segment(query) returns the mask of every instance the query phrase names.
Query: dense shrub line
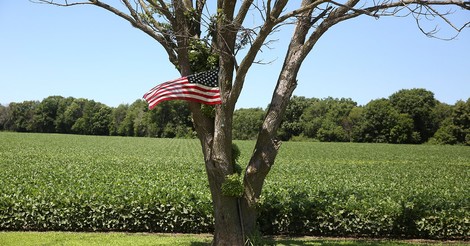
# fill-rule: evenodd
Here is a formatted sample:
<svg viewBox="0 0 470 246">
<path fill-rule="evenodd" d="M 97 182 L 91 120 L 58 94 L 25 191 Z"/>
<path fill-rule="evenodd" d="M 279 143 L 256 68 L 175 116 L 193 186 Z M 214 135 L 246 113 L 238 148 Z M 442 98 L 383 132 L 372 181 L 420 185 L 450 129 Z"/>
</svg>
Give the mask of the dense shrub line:
<svg viewBox="0 0 470 246">
<path fill-rule="evenodd" d="M 282 197 L 275 195 L 266 200 L 265 205 L 261 207 L 262 211 L 259 221 L 261 229 L 264 233 L 270 234 L 340 236 L 392 237 L 403 238 L 463 239 L 470 239 L 470 213 L 468 209 L 468 199 L 452 204 L 443 203 L 438 205 L 433 201 L 433 197 L 412 197 L 399 201 L 374 199 L 373 201 L 365 201 L 357 198 L 354 192 L 334 192 L 328 193 L 324 192 L 310 197 L 306 194 L 293 191 L 288 197 Z"/>
<path fill-rule="evenodd" d="M 432 197 L 410 198 L 405 201 L 382 201 L 377 204 L 372 204 L 359 200 L 352 194 L 343 191 L 343 196 L 336 192 L 318 194 L 311 198 L 307 194 L 293 192 L 288 198 L 273 194 L 264 200 L 258 222 L 262 233 L 272 235 L 354 236 L 447 239 L 470 239 L 470 230 L 468 200 L 453 204 L 433 204 Z M 0 218 L 0 230 L 26 230 L 43 231 L 47 230 L 66 231 L 114 231 L 192 233 L 209 233 L 213 231 L 213 220 L 211 207 L 188 203 L 183 193 L 178 200 L 164 205 L 157 199 L 152 201 L 124 200 L 115 204 L 105 203 L 99 199 L 91 201 L 87 199 L 63 202 L 52 199 L 26 197 L 21 199 L 2 196 Z"/>
<path fill-rule="evenodd" d="M 3 196 L 2 201 L 2 210 L 0 214 L 0 230 L 25 230 L 44 231 L 48 230 L 65 231 L 119 231 L 142 232 L 163 232 L 196 233 L 209 232 L 213 230 L 213 219 L 209 211 L 203 211 L 194 204 L 187 204 L 183 197 L 178 201 L 163 205 L 159 200 L 149 201 L 125 200 L 114 203 L 107 203 L 99 198 L 68 201 L 67 202 L 35 197 L 23 199 L 14 199 Z"/>
</svg>

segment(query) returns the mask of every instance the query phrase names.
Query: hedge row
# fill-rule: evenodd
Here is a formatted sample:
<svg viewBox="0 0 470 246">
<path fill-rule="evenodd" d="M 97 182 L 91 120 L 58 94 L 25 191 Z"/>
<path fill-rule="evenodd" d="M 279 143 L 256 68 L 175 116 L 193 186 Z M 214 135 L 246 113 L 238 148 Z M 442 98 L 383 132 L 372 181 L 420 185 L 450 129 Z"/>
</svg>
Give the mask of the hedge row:
<svg viewBox="0 0 470 246">
<path fill-rule="evenodd" d="M 421 197 L 409 198 L 405 201 L 384 200 L 375 205 L 360 199 L 352 192 L 325 193 L 312 197 L 304 193 L 293 192 L 289 195 L 270 194 L 266 197 L 260 209 L 259 225 L 263 234 L 344 236 L 393 237 L 447 239 L 470 239 L 470 214 L 467 199 L 451 205 L 443 203 L 433 202 L 431 198 Z M 29 230 L 42 231 L 46 230 L 67 231 L 116 231 L 194 233 L 207 233 L 213 231 L 213 218 L 209 204 L 188 203 L 186 197 L 180 197 L 187 202 L 176 202 L 169 204 L 160 204 L 155 201 L 123 200 L 119 203 L 105 204 L 97 198 L 92 198 L 70 201 L 60 201 L 44 197 L 11 197 L 4 194 L 1 199 L 0 230 Z"/>
</svg>

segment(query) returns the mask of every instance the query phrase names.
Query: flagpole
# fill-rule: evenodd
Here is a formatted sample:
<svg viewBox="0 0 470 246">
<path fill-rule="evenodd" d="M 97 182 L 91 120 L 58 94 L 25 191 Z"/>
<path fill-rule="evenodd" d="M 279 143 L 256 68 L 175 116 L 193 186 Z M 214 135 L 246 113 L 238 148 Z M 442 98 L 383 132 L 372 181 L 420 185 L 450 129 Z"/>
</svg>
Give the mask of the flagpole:
<svg viewBox="0 0 470 246">
<path fill-rule="evenodd" d="M 246 245 L 246 242 L 244 227 L 243 216 L 241 209 L 240 200 L 240 198 L 237 198 L 238 211 L 240 220 L 240 224 L 241 228 L 243 241 L 244 241 Z"/>
</svg>

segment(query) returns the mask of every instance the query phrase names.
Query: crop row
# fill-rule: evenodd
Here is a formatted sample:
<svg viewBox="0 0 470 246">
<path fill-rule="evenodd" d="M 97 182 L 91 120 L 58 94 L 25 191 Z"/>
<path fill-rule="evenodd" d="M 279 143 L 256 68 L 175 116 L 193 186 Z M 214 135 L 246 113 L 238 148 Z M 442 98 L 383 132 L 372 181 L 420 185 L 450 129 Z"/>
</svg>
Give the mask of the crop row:
<svg viewBox="0 0 470 246">
<path fill-rule="evenodd" d="M 76 136 L 70 135 L 0 133 L 0 230 L 127 231 L 168 232 L 212 232 L 213 220 L 210 196 L 198 140 Z M 470 183 L 470 152 L 467 146 L 428 146 L 368 144 L 303 143 L 288 142 L 282 147 L 272 172 L 268 175 L 260 204 L 259 226 L 262 232 L 270 234 L 323 235 L 348 236 L 378 236 L 470 239 L 470 202 L 468 194 Z M 241 140 L 238 144 L 242 152 L 240 163 L 246 163 L 254 143 Z"/>
</svg>

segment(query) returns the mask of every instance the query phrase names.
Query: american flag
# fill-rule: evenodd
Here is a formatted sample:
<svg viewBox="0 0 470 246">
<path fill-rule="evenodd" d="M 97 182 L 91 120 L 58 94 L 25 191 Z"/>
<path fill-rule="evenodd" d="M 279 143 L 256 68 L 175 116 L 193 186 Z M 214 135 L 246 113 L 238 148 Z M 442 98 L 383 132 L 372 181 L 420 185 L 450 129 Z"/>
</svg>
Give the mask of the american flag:
<svg viewBox="0 0 470 246">
<path fill-rule="evenodd" d="M 221 103 L 220 91 L 218 81 L 218 69 L 208 71 L 187 76 L 163 83 L 153 88 L 142 97 L 148 102 L 150 111 L 160 102 L 171 100 L 179 100 L 177 99 L 192 101 L 212 105 Z"/>
</svg>

